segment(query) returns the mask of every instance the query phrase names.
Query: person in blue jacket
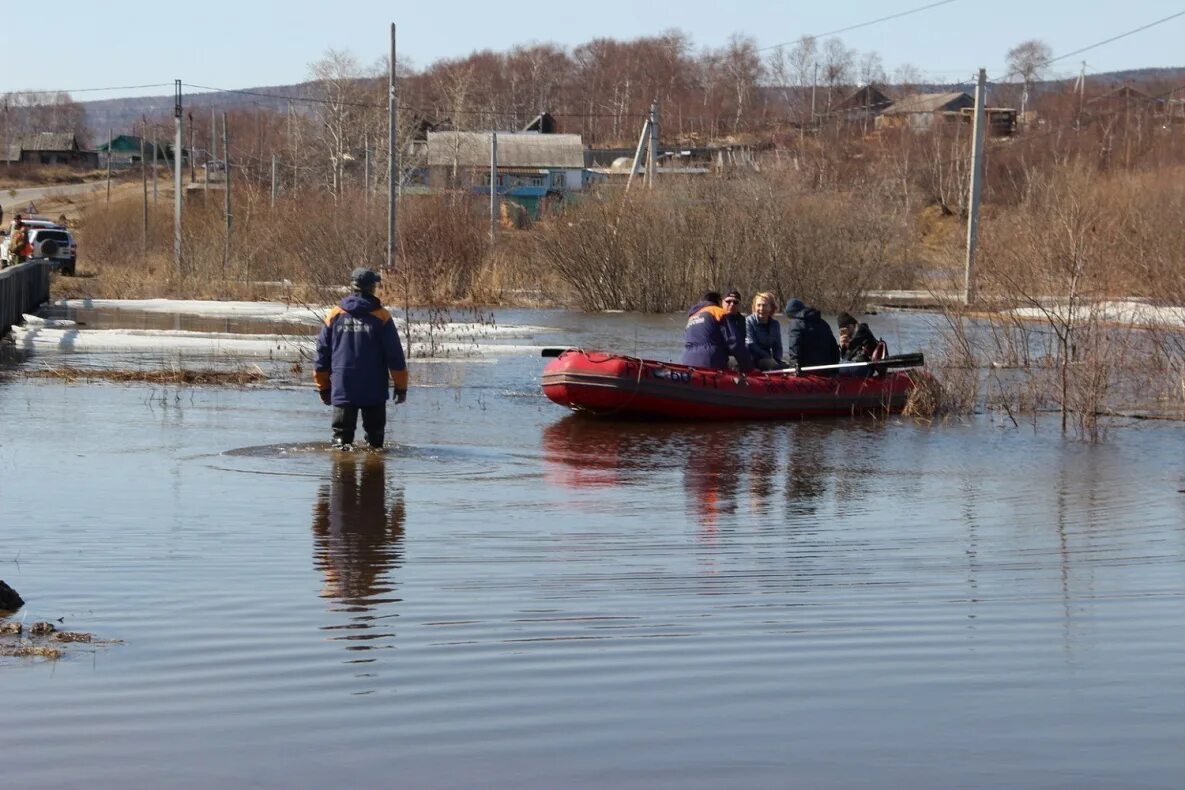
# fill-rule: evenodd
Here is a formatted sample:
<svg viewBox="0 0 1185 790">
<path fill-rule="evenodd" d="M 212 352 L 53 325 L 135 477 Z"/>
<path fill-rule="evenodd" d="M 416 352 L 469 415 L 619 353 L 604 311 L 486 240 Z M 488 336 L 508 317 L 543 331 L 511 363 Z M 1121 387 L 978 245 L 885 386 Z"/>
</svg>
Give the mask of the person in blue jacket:
<svg viewBox="0 0 1185 790">
<path fill-rule="evenodd" d="M 772 316 L 779 309 L 775 296 L 769 292 L 760 292 L 753 297 L 751 314 L 746 318 L 746 346 L 755 367 L 761 370 L 777 370 L 786 368 L 787 364 L 783 356 L 783 347 L 780 324 Z"/>
<path fill-rule="evenodd" d="M 790 299 L 785 311 L 788 318 L 788 339 L 785 349 L 785 358 L 790 367 L 806 367 L 838 364 L 840 357 L 839 346 L 829 325 L 822 319 L 818 310 L 808 306 L 798 299 Z"/>
<path fill-rule="evenodd" d="M 719 292 L 709 291 L 688 312 L 688 320 L 685 328 L 684 343 L 684 350 L 681 361 L 685 365 L 726 370 L 728 363 L 729 349 L 723 328 L 725 311 L 721 306 L 721 298 Z"/>
<path fill-rule="evenodd" d="M 381 449 L 384 441 L 389 378 L 396 404 L 405 402 L 408 385 L 408 376 L 404 353 L 394 321 L 375 294 L 375 287 L 381 280 L 380 275 L 369 268 L 357 268 L 350 274 L 353 292 L 328 314 L 317 338 L 314 380 L 323 403 L 333 406 L 332 430 L 334 446 L 344 449 L 351 449 L 360 411 L 367 443 L 374 449 Z"/>
<path fill-rule="evenodd" d="M 754 365 L 746 344 L 746 318 L 741 312 L 741 293 L 736 290 L 731 290 L 724 296 L 722 305 L 724 310 L 722 329 L 729 354 L 736 361 L 736 368 L 743 372 L 753 371 Z"/>
</svg>

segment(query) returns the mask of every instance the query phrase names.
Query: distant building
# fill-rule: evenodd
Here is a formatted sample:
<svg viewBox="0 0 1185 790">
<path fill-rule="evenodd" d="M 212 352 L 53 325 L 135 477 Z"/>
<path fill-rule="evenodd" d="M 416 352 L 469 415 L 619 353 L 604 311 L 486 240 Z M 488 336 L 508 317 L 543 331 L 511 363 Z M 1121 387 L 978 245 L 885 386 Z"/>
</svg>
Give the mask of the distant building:
<svg viewBox="0 0 1185 790">
<path fill-rule="evenodd" d="M 98 145 L 96 151 L 99 163 L 105 167 L 107 163 L 109 143 L 111 163 L 113 167 L 126 166 L 141 163 L 141 145 L 143 145 L 143 155 L 146 161 L 152 162 L 154 142 L 132 135 L 119 135 Z M 165 164 L 168 160 L 168 149 L 163 145 L 159 145 L 156 155 L 158 163 Z"/>
<path fill-rule="evenodd" d="M 16 164 L 47 165 L 61 165 L 75 167 L 97 167 L 97 156 L 94 152 L 81 150 L 74 134 L 69 132 L 41 132 L 20 137 L 6 147 L 5 161 Z"/>
<path fill-rule="evenodd" d="M 861 122 L 875 118 L 885 112 L 893 104 L 893 100 L 875 85 L 871 84 L 862 87 L 833 106 L 831 111 L 833 115 L 839 117 L 848 122 Z"/>
<path fill-rule="evenodd" d="M 942 123 L 956 123 L 961 121 L 961 110 L 974 106 L 974 98 L 966 92 L 951 92 L 947 93 L 930 93 L 910 95 L 892 103 L 876 120 L 876 129 L 895 128 L 907 128 L 917 131 L 924 131 Z"/>
<path fill-rule="evenodd" d="M 497 193 L 519 200 L 533 215 L 547 199 L 562 200 L 567 194 L 584 190 L 586 183 L 584 152 L 581 136 L 576 134 L 545 134 L 537 132 L 499 133 L 497 137 Z M 427 183 L 433 189 L 457 188 L 486 193 L 490 189 L 491 132 L 428 131 L 427 136 Z"/>
</svg>

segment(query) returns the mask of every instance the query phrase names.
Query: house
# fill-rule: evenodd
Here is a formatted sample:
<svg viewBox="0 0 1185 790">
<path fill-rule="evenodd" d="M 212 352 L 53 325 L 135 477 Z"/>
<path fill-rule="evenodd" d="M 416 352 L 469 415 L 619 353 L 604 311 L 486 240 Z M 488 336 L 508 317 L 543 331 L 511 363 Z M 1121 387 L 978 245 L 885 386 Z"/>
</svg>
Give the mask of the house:
<svg viewBox="0 0 1185 790">
<path fill-rule="evenodd" d="M 105 166 L 107 162 L 109 144 L 111 164 L 114 167 L 127 166 L 140 163 L 142 150 L 145 160 L 151 162 L 153 158 L 153 150 L 154 142 L 134 135 L 119 135 L 109 141 L 105 141 L 97 146 L 98 161 Z M 164 164 L 168 162 L 168 151 L 165 145 L 159 145 L 156 154 L 158 163 Z"/>
<path fill-rule="evenodd" d="M 986 135 L 990 137 L 1007 137 L 1016 132 L 1018 121 L 1018 112 L 1015 108 L 995 107 L 986 107 L 984 111 L 986 124 Z M 968 123 L 973 122 L 975 109 L 971 108 L 964 108 L 961 112 Z"/>
<path fill-rule="evenodd" d="M 908 128 L 915 131 L 924 131 L 930 129 L 937 123 L 959 122 L 962 109 L 975 106 L 973 96 L 965 92 L 949 92 L 947 93 L 927 93 L 910 95 L 892 103 L 876 120 L 876 129 L 897 128 Z"/>
<path fill-rule="evenodd" d="M 81 150 L 75 135 L 69 132 L 40 132 L 23 136 L 8 145 L 5 161 L 16 164 L 49 165 L 62 165 L 74 167 L 97 167 L 97 155 L 93 152 Z"/>
<path fill-rule="evenodd" d="M 535 215 L 546 198 L 562 200 L 566 194 L 583 190 L 586 183 L 582 137 L 576 134 L 544 134 L 537 132 L 499 133 L 497 137 L 497 192 L 520 201 Z M 491 156 L 491 132 L 429 131 L 427 137 L 427 154 L 428 186 L 434 189 L 458 188 L 487 193 L 490 186 Z"/>
<path fill-rule="evenodd" d="M 875 118 L 885 112 L 893 103 L 892 99 L 875 85 L 869 84 L 862 87 L 833 106 L 831 111 L 832 115 L 841 118 L 846 121 L 859 123 Z"/>
</svg>

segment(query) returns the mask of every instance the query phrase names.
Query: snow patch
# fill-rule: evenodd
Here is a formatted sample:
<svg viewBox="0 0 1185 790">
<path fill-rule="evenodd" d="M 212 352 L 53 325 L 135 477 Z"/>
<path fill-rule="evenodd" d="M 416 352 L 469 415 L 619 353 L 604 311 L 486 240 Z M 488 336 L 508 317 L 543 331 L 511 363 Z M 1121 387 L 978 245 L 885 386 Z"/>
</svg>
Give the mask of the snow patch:
<svg viewBox="0 0 1185 790">
<path fill-rule="evenodd" d="M 1092 318 L 1110 323 L 1147 327 L 1185 327 L 1185 307 L 1160 307 L 1137 301 L 1111 301 L 1077 305 L 1072 314 L 1066 304 L 1052 304 L 1042 307 L 1013 308 L 1009 313 L 1023 319 L 1036 320 L 1053 320 L 1062 321 L 1072 317 L 1075 322 L 1082 322 Z"/>
</svg>

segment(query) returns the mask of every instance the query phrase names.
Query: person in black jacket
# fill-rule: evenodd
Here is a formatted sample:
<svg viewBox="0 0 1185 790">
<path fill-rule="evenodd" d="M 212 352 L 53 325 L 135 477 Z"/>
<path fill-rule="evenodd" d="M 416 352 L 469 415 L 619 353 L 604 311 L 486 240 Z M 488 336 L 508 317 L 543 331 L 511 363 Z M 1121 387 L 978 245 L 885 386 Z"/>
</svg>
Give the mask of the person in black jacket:
<svg viewBox="0 0 1185 790">
<path fill-rule="evenodd" d="M 788 364 L 792 367 L 804 368 L 814 366 L 838 364 L 840 357 L 839 348 L 830 326 L 822 319 L 818 310 L 808 306 L 798 299 L 790 299 L 785 311 L 788 318 L 788 339 L 785 349 L 785 357 Z"/>
<path fill-rule="evenodd" d="M 746 344 L 746 333 L 745 316 L 740 312 L 741 300 L 741 294 L 736 290 L 730 290 L 723 299 L 724 316 L 722 322 L 722 328 L 729 351 L 730 356 L 735 359 L 737 368 L 744 373 L 754 369 L 754 365 Z"/>
<path fill-rule="evenodd" d="M 848 362 L 867 362 L 872 360 L 872 356 L 878 345 L 878 341 L 866 323 L 861 323 L 848 313 L 842 311 L 837 318 L 837 324 L 839 328 L 839 346 L 842 359 Z"/>
</svg>

